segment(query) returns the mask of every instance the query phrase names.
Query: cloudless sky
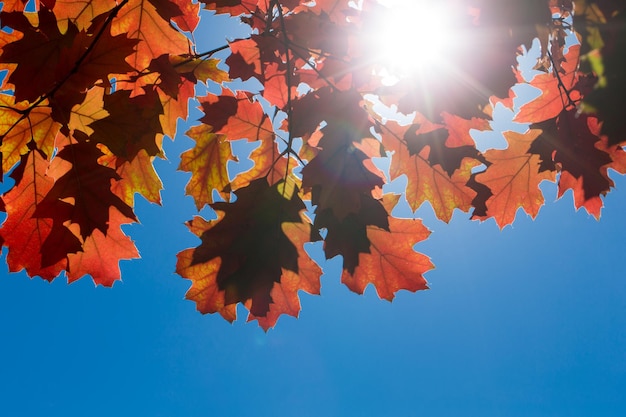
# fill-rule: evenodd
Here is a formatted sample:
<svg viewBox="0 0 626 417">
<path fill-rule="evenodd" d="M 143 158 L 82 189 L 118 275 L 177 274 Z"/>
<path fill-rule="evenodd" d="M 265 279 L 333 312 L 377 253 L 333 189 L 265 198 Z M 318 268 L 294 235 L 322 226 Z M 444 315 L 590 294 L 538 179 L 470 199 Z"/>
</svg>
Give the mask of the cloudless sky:
<svg viewBox="0 0 626 417">
<path fill-rule="evenodd" d="M 322 297 L 301 294 L 303 310 L 299 319 L 281 317 L 276 328 L 265 333 L 254 323 L 246 324 L 243 318 L 231 325 L 218 316 L 197 314 L 194 303 L 182 299 L 190 284 L 173 273 L 176 253 L 199 242 L 182 224 L 196 212 L 191 198 L 182 196 L 188 175 L 176 171 L 179 154 L 193 144 L 183 136 L 165 144 L 169 161 L 157 161 L 157 168 L 164 181 L 163 208 L 137 200 L 141 223 L 127 228 L 142 253 L 142 260 L 122 263 L 123 281 L 111 288 L 95 287 L 88 277 L 68 286 L 63 277 L 51 283 L 17 274 L 0 273 L 0 416 L 107 416 L 242 416 L 499 416 L 626 416 L 626 289 L 624 279 L 626 180 L 614 174 L 618 189 L 608 195 L 600 223 L 581 211 L 575 213 L 570 193 L 557 202 L 553 184 L 545 186 L 547 203 L 535 222 L 521 214 L 513 225 L 500 232 L 493 222 L 469 222 L 465 213 L 457 212 L 449 226 L 435 219 L 427 206 L 417 213 L 434 232 L 416 248 L 432 258 L 437 268 L 426 275 L 432 289 L 416 293 L 400 292 L 392 304 L 378 299 L 371 287 L 363 297 L 352 293 L 339 283 L 336 260 L 326 266 L 327 273 L 322 279 Z"/>
</svg>

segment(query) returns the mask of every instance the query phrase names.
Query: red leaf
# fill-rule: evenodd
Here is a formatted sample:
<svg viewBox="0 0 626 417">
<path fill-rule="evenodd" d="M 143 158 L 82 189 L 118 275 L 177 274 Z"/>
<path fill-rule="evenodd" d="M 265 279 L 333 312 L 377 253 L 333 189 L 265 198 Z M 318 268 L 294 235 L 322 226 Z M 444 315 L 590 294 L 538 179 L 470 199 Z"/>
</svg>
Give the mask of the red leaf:
<svg viewBox="0 0 626 417">
<path fill-rule="evenodd" d="M 106 234 L 97 229 L 84 240 L 82 251 L 68 255 L 68 282 L 73 282 L 88 274 L 92 276 L 95 285 L 112 286 L 114 282 L 121 279 L 119 261 L 123 259 L 127 260 L 139 258 L 139 254 L 133 242 L 121 230 L 121 225 L 129 222 L 127 217 L 112 207 L 109 214 L 109 222 Z"/>
<path fill-rule="evenodd" d="M 22 159 L 22 164 L 16 170 L 16 177 L 21 176 L 17 182 L 16 186 L 2 197 L 6 209 L 7 217 L 0 230 L 0 236 L 4 241 L 4 245 L 8 247 L 7 263 L 11 272 L 15 272 L 25 269 L 30 277 L 37 275 L 51 282 L 65 267 L 67 262 L 64 256 L 60 257 L 54 263 L 44 266 L 42 260 L 42 246 L 51 233 L 53 220 L 34 216 L 35 210 L 53 186 L 54 180 L 45 174 L 49 164 L 37 151 L 32 151 Z M 80 243 L 75 237 L 74 240 L 56 240 L 56 250 L 66 253 L 81 250 Z"/>
<path fill-rule="evenodd" d="M 111 180 L 120 178 L 115 171 L 98 163 L 98 159 L 103 155 L 91 142 L 84 142 L 67 145 L 61 149 L 56 156 L 59 160 L 70 163 L 57 162 L 57 179 L 53 186 L 44 198 L 38 205 L 34 215 L 40 218 L 53 218 L 56 224 L 63 224 L 67 221 L 80 226 L 80 234 L 84 240 L 97 229 L 106 235 L 108 228 L 110 207 L 114 207 L 129 219 L 135 219 L 132 209 L 111 191 Z M 60 168 L 63 164 L 68 168 Z"/>
<path fill-rule="evenodd" d="M 4 46 L 0 58 L 0 63 L 17 63 L 17 68 L 10 74 L 8 79 L 15 87 L 14 95 L 17 102 L 25 100 L 33 102 L 39 97 L 49 92 L 55 84 L 68 74 L 58 73 L 54 70 L 61 64 L 61 51 L 71 47 L 78 32 L 75 26 L 70 24 L 65 34 L 60 32 L 53 12 L 43 6 L 38 13 L 38 27 L 33 26 L 22 12 L 1 13 L 2 24 L 24 34 L 22 38 Z"/>
<path fill-rule="evenodd" d="M 127 59 L 131 66 L 139 70 L 146 69 L 153 58 L 165 54 L 179 55 L 187 53 L 189 49 L 189 45 L 187 37 L 173 27 L 170 23 L 170 18 L 182 19 L 188 16 L 193 16 L 195 12 L 193 8 L 181 10 L 176 4 L 169 0 L 130 0 L 120 11 L 116 19 L 112 21 L 111 35 L 127 34 L 128 38 L 140 40 L 134 54 Z M 179 15 L 171 12 L 164 18 L 161 14 L 164 8 L 177 11 L 187 14 Z M 159 5 L 159 9 L 154 5 Z"/>
<path fill-rule="evenodd" d="M 603 149 L 600 134 L 600 125 L 595 117 L 583 114 L 579 115 L 574 111 L 564 112 L 559 116 L 557 123 L 558 136 L 554 161 L 561 170 L 558 195 L 560 197 L 569 189 L 573 189 L 575 209 L 583 207 L 591 214 L 599 219 L 603 205 L 601 197 L 607 194 L 613 185 L 613 181 L 607 176 L 607 168 L 612 162 L 611 156 Z"/>
<path fill-rule="evenodd" d="M 132 97 L 130 92 L 126 90 L 119 90 L 104 97 L 104 109 L 110 114 L 106 117 L 88 125 L 94 131 L 89 139 L 103 144 L 117 156 L 132 160 L 142 148 L 152 157 L 160 153 L 160 136 L 162 132 L 160 117 L 163 113 L 163 109 L 160 98 L 155 90 L 149 88 L 144 95 Z"/>
</svg>

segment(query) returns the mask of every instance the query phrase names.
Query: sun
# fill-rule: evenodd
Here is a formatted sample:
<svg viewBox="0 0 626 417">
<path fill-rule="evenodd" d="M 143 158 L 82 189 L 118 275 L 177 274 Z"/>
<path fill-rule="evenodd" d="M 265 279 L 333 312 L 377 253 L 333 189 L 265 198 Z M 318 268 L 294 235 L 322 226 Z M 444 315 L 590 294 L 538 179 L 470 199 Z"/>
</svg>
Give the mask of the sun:
<svg viewBox="0 0 626 417">
<path fill-rule="evenodd" d="M 444 6 L 447 2 L 434 0 L 379 0 L 380 4 L 384 6 L 384 12 L 379 15 L 372 35 L 374 56 L 376 61 L 381 63 L 383 69 L 381 73 L 385 78 L 385 83 L 392 83 L 402 78 L 418 76 L 422 78 L 426 78 L 436 75 L 446 68 L 446 57 L 453 53 L 459 40 L 458 35 L 454 30 L 455 26 L 449 9 Z"/>
</svg>

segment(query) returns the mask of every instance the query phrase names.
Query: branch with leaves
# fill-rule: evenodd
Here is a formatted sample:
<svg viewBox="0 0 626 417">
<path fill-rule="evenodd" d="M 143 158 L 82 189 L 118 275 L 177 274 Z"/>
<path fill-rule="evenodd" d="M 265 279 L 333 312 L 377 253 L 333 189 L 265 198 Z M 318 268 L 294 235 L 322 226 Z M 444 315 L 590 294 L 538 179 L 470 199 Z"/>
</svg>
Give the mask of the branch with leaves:
<svg viewBox="0 0 626 417">
<path fill-rule="evenodd" d="M 413 211 L 428 201 L 438 218 L 448 223 L 457 209 L 478 220 L 494 219 L 500 228 L 512 223 L 519 208 L 534 218 L 545 201 L 538 185 L 543 181 L 557 183 L 559 197 L 571 188 L 576 206 L 599 218 L 604 197 L 614 186 L 607 172 L 626 173 L 622 108 L 624 29 L 624 7 L 619 1 L 584 2 L 563 0 L 501 1 L 450 1 L 446 17 L 463 42 L 445 55 L 445 65 L 427 66 L 391 84 L 385 81 L 386 62 L 372 48 L 370 30 L 385 7 L 376 1 L 320 0 L 212 0 L 35 1 L 36 10 L 25 11 L 27 1 L 3 1 L 0 37 L 0 150 L 3 175 L 9 175 L 14 183 L 0 198 L 6 218 L 0 229 L 0 242 L 6 247 L 9 269 L 52 280 L 64 272 L 71 282 L 89 274 L 96 284 L 110 286 L 120 278 L 119 260 L 138 258 L 137 248 L 120 227 L 135 221 L 135 193 L 160 205 L 161 182 L 152 164 L 163 155 L 163 136 L 175 137 L 177 119 L 187 119 L 189 99 L 196 100 L 204 114 L 186 133 L 196 144 L 181 155 L 180 170 L 192 174 L 186 189 L 200 211 L 207 205 L 217 213 L 215 221 L 196 217 L 186 224 L 202 243 L 178 253 L 177 272 L 192 283 L 187 295 L 202 313 L 218 313 L 231 322 L 236 318 L 236 304 L 242 303 L 265 330 L 273 326 L 281 314 L 297 316 L 300 310 L 299 291 L 319 294 L 321 270 L 304 249 L 307 242 L 322 241 L 326 258 L 343 257 L 342 283 L 359 294 L 371 283 L 380 297 L 391 301 L 398 290 L 417 291 L 428 287 L 423 275 L 433 267 L 430 259 L 412 248 L 430 234 L 420 220 L 395 218 L 391 214 L 400 196 L 383 193 L 383 186 L 402 176 L 408 177 L 404 195 Z M 202 8 L 238 19 L 249 28 L 249 36 L 201 53 L 194 37 Z M 502 132 L 509 146 L 503 150 L 478 151 L 471 132 L 489 130 L 494 106 L 503 105 L 516 112 L 516 121 L 530 125 L 525 133 Z M 242 139 L 257 145 L 249 156 L 255 165 L 245 172 L 229 173 L 228 162 L 236 159 L 230 144 Z M 538 38 L 537 74 L 525 81 L 515 61 Z M 527 84 L 539 90 L 539 96 L 521 105 L 515 98 L 516 84 Z M 382 103 L 411 118 L 407 125 L 390 119 L 374 102 Z M 196 97 L 197 83 L 209 85 L 212 92 Z M 389 172 L 381 172 L 375 159 L 388 158 Z M 260 91 L 245 89 L 252 78 L 261 85 Z"/>
</svg>

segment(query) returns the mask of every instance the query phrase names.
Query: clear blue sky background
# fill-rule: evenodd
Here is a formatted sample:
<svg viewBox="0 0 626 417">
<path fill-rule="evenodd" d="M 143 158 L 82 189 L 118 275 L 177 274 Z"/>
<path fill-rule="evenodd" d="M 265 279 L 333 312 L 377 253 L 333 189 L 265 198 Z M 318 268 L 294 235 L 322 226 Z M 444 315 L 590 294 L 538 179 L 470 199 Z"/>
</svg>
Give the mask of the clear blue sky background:
<svg viewBox="0 0 626 417">
<path fill-rule="evenodd" d="M 302 295 L 303 312 L 298 320 L 284 316 L 266 335 L 258 326 L 240 321 L 230 325 L 218 316 L 201 316 L 193 303 L 182 299 L 190 284 L 174 274 L 176 252 L 199 243 L 182 224 L 195 213 L 191 199 L 182 195 L 187 175 L 176 171 L 179 153 L 192 145 L 188 138 L 166 143 L 169 160 L 156 163 L 165 184 L 164 207 L 152 206 L 139 199 L 138 210 L 142 224 L 128 228 L 143 256 L 142 260 L 122 263 L 124 281 L 110 289 L 94 286 L 88 278 L 68 286 L 62 277 L 51 283 L 0 272 L 0 416 L 107 416 L 244 416 L 481 416 L 626 416 L 626 289 L 623 270 L 626 193 L 626 180 L 618 177 L 618 190 L 609 195 L 600 223 L 583 212 L 574 212 L 570 194 L 557 202 L 554 187 L 545 187 L 548 204 L 534 223 L 524 215 L 501 233 L 491 221 L 484 224 L 468 221 L 465 213 L 457 213 L 449 226 L 434 219 L 428 207 L 418 213 L 435 233 L 417 248 L 432 257 L 438 268 L 427 274 L 432 290 L 414 294 L 401 291 L 393 303 L 379 300 L 370 288 L 363 297 L 353 294 L 339 283 L 336 266 L 330 265 L 322 281 L 322 297 Z"/>
</svg>

